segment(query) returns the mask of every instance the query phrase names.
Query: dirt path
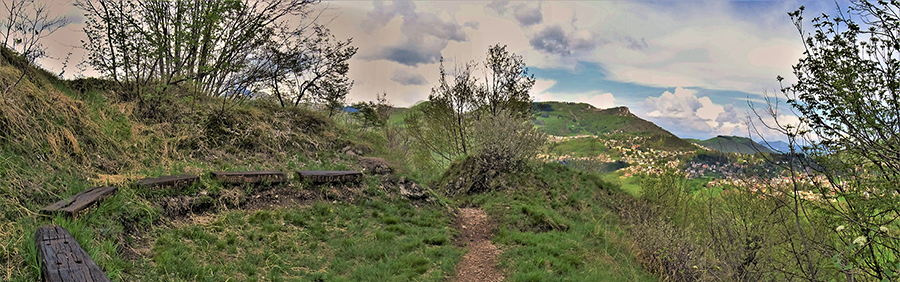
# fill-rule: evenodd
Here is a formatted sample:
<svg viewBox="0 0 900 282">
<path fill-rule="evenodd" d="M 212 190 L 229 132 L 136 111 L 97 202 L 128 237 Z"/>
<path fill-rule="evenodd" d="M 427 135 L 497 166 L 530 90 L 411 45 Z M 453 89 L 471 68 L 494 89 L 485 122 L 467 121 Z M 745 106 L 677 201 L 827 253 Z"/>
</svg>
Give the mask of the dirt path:
<svg viewBox="0 0 900 282">
<path fill-rule="evenodd" d="M 460 210 L 459 214 L 456 221 L 456 226 L 461 232 L 461 239 L 458 244 L 467 246 L 469 250 L 457 267 L 457 281 L 461 282 L 478 281 L 502 281 L 504 278 L 496 267 L 496 259 L 501 251 L 490 242 L 492 236 L 491 227 L 483 210 L 476 208 L 465 208 Z"/>
</svg>

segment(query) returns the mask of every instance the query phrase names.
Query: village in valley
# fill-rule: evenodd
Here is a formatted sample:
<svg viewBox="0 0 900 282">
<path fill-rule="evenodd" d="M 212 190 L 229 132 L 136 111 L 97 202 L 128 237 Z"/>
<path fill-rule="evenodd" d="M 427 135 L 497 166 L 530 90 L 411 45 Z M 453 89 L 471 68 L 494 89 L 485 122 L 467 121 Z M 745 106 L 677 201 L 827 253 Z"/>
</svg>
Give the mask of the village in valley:
<svg viewBox="0 0 900 282">
<path fill-rule="evenodd" d="M 613 169 L 600 172 L 615 175 L 623 181 L 636 177 L 659 175 L 669 172 L 683 174 L 685 178 L 698 184 L 698 188 L 713 189 L 727 193 L 740 189 L 763 196 L 780 194 L 784 191 L 793 191 L 792 185 L 802 186 L 807 184 L 816 183 L 818 187 L 829 187 L 829 195 L 835 195 L 838 186 L 832 187 L 824 176 L 820 175 L 814 177 L 807 171 L 791 171 L 787 169 L 787 162 L 778 158 L 767 157 L 760 154 L 725 153 L 696 144 L 696 150 L 665 150 L 647 147 L 641 143 L 648 138 L 644 136 L 621 136 L 617 139 L 597 135 L 551 136 L 548 137 L 550 144 L 589 140 L 588 144 L 595 143 L 595 154 L 575 153 L 569 152 L 562 154 L 544 153 L 538 157 L 546 162 L 555 162 L 566 165 L 582 163 L 591 163 L 595 167 L 605 167 L 597 164 L 616 164 Z M 823 198 L 821 193 L 801 189 L 796 191 L 797 195 L 806 200 L 819 201 Z"/>
</svg>

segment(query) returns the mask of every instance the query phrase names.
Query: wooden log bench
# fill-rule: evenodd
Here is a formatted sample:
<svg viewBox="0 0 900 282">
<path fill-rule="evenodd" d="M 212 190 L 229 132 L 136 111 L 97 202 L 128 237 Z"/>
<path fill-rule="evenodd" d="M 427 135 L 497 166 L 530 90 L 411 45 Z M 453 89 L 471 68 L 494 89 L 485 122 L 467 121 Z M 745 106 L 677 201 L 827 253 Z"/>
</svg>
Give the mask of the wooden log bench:
<svg viewBox="0 0 900 282">
<path fill-rule="evenodd" d="M 313 183 L 319 184 L 320 183 L 340 183 L 353 181 L 357 181 L 362 177 L 362 173 L 357 171 L 298 171 L 299 178 L 304 181 L 307 180 Z"/>
<path fill-rule="evenodd" d="M 52 282 L 111 281 L 107 276 L 66 229 L 56 225 L 48 225 L 38 228 L 35 235 L 35 242 L 41 264 L 41 270 L 44 281 Z"/>
<path fill-rule="evenodd" d="M 176 175 L 174 176 L 165 176 L 154 178 L 150 178 L 139 180 L 137 183 L 138 185 L 148 187 L 171 186 L 179 186 L 183 185 L 187 186 L 199 179 L 199 176 L 191 175 Z"/>
<path fill-rule="evenodd" d="M 94 187 L 85 190 L 75 195 L 63 200 L 54 203 L 47 206 L 42 209 L 42 212 L 46 213 L 61 212 L 74 216 L 92 205 L 101 201 L 117 192 L 118 188 L 114 187 Z"/>
<path fill-rule="evenodd" d="M 278 171 L 244 171 L 240 172 L 212 172 L 211 175 L 215 179 L 233 183 L 261 183 L 265 182 L 272 183 L 281 183 L 287 180 L 284 172 Z"/>
</svg>

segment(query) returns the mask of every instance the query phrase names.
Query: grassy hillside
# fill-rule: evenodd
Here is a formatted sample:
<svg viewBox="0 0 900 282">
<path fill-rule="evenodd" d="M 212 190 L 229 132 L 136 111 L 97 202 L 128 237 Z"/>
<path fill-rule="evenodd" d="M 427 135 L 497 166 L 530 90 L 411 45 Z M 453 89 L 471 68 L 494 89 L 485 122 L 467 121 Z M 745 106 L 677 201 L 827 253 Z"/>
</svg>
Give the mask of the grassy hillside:
<svg viewBox="0 0 900 282">
<path fill-rule="evenodd" d="M 495 243 L 505 245 L 500 267 L 512 281 L 550 280 L 557 276 L 578 280 L 584 272 L 593 277 L 617 277 L 628 280 L 655 280 L 634 259 L 635 252 L 621 225 L 605 206 L 593 203 L 616 188 L 560 166 L 542 167 L 539 177 L 527 181 L 529 188 L 518 192 L 512 182 L 506 184 L 506 197 L 498 194 L 450 199 L 440 193 L 440 185 L 427 180 L 440 178 L 410 165 L 405 153 L 391 148 L 381 130 L 365 128 L 342 112 L 332 118 L 307 108 L 283 108 L 268 100 L 227 101 L 193 92 L 190 85 L 172 86 L 134 100 L 126 100 L 114 83 L 97 79 L 65 81 L 37 68 L 26 68 L 26 78 L 0 101 L 0 243 L 0 281 L 37 281 L 41 277 L 32 235 L 41 225 L 58 224 L 68 229 L 96 262 L 115 281 L 453 281 L 456 265 L 466 251 L 464 243 L 453 244 L 459 231 L 451 224 L 458 206 L 483 203 L 490 214 L 505 222 L 527 214 L 540 227 L 547 217 L 566 223 L 567 229 L 550 231 L 516 227 L 496 236 Z M 311 185 L 289 176 L 287 183 L 275 185 L 233 185 L 209 178 L 210 171 L 274 170 L 363 170 L 363 156 L 383 158 L 394 170 L 386 175 L 366 175 L 362 181 L 345 185 Z M 99 184 L 119 186 L 118 193 L 73 219 L 62 215 L 49 215 L 38 212 L 45 206 Z M 185 173 L 202 175 L 198 182 L 182 187 L 150 189 L 134 185 L 136 179 Z M 16 58 L 6 51 L 0 61 L 0 80 L 7 84 L 22 71 L 8 63 Z M 400 186 L 416 181 L 423 185 L 428 200 L 403 197 Z M 500 201 L 515 208 L 508 215 L 501 210 Z"/>
<path fill-rule="evenodd" d="M 752 154 L 759 152 L 768 153 L 773 153 L 770 149 L 746 137 L 728 136 L 719 135 L 719 136 L 706 140 L 686 139 L 689 141 L 712 150 L 716 150 L 729 153 Z"/>
<path fill-rule="evenodd" d="M 663 150 L 693 150 L 694 146 L 662 128 L 631 113 L 627 107 L 619 107 L 607 109 L 599 109 L 585 103 L 545 102 L 535 103 L 537 110 L 534 116 L 534 124 L 548 134 L 558 136 L 597 135 L 607 139 L 637 136 L 644 137 L 641 144 L 653 148 Z"/>
</svg>

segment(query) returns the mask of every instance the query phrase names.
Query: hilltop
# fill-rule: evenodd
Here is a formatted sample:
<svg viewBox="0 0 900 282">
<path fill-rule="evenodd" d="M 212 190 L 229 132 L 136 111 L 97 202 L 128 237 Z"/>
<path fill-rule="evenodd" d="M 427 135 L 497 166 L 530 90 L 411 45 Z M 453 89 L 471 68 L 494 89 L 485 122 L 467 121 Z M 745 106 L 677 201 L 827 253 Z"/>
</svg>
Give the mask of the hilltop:
<svg viewBox="0 0 900 282">
<path fill-rule="evenodd" d="M 693 143 L 704 147 L 708 149 L 729 153 L 752 154 L 759 152 L 768 153 L 774 152 L 765 146 L 745 137 L 720 135 L 706 140 L 688 139 L 687 140 Z"/>
<path fill-rule="evenodd" d="M 634 115 L 627 107 L 618 107 L 606 109 L 599 109 L 587 103 L 557 102 L 545 102 L 535 103 L 536 111 L 534 115 L 534 124 L 549 135 L 564 137 L 570 136 L 589 135 L 599 136 L 604 139 L 640 139 L 634 144 L 646 146 L 660 150 L 691 150 L 697 147 L 651 122 Z"/>
</svg>

